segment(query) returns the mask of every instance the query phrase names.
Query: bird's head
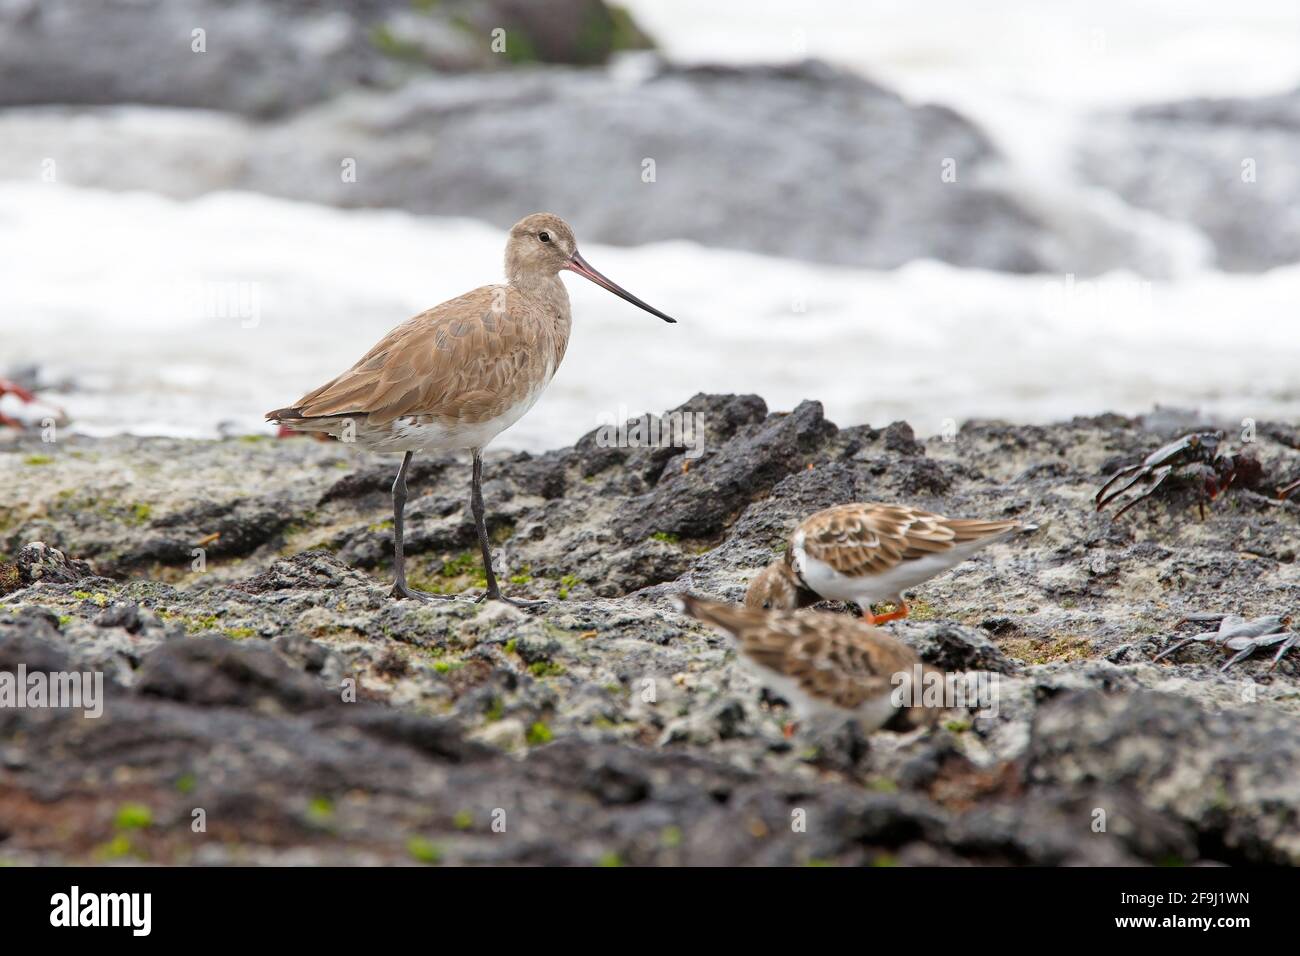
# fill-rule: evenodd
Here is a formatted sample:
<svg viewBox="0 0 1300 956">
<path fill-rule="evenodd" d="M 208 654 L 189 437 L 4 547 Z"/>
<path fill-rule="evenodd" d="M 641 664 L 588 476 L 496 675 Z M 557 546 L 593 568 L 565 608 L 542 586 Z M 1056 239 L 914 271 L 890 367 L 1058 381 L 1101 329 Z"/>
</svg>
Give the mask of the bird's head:
<svg viewBox="0 0 1300 956">
<path fill-rule="evenodd" d="M 669 323 L 677 321 L 639 299 L 594 269 L 578 252 L 573 230 L 562 218 L 550 213 L 536 213 L 522 219 L 512 227 L 506 248 L 505 261 L 507 280 L 512 283 L 525 283 L 538 278 L 550 278 L 565 270 L 574 272 L 629 302 Z"/>
<path fill-rule="evenodd" d="M 744 600 L 745 605 L 752 608 L 768 610 L 792 610 L 807 606 L 815 601 L 815 596 L 810 595 L 802 586 L 785 560 L 778 560 L 769 565 L 757 574 L 750 584 Z"/>
</svg>

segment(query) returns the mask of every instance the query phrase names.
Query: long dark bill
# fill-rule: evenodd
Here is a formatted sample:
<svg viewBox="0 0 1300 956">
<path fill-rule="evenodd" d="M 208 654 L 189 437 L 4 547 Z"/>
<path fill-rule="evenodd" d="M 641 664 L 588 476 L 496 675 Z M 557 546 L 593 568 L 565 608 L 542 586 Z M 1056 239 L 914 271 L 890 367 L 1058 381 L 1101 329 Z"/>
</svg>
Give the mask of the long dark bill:
<svg viewBox="0 0 1300 956">
<path fill-rule="evenodd" d="M 634 305 L 656 316 L 669 323 L 676 323 L 675 319 L 656 309 L 637 297 L 628 292 L 593 268 L 576 250 L 566 264 L 565 268 L 578 274 Z"/>
</svg>

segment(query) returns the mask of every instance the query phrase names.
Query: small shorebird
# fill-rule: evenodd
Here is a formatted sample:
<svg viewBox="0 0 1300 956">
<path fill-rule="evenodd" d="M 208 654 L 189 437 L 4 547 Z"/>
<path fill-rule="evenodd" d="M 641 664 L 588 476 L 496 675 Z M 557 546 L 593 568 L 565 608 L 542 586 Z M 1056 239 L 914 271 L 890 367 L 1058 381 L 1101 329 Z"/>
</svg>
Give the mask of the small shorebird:
<svg viewBox="0 0 1300 956">
<path fill-rule="evenodd" d="M 867 623 L 877 624 L 908 616 L 902 593 L 953 567 L 987 545 L 1021 531 L 1034 530 L 1034 526 L 1011 521 L 991 521 L 949 518 L 907 506 L 870 503 L 855 503 L 827 508 L 807 518 L 792 533 L 784 557 L 760 571 L 748 588 L 744 604 L 754 608 L 791 609 L 805 607 L 825 598 L 858 604 Z M 892 601 L 898 609 L 885 615 L 872 615 L 871 603 Z"/>
<path fill-rule="evenodd" d="M 408 587 L 405 574 L 403 528 L 407 473 L 414 453 L 465 450 L 472 452 L 471 504 L 488 585 L 483 599 L 500 599 L 521 607 L 541 604 L 503 597 L 492 567 L 481 488 L 482 452 L 491 440 L 522 417 L 538 399 L 563 359 L 570 335 L 570 301 L 558 273 L 569 269 L 666 322 L 676 322 L 600 274 L 579 254 L 571 227 L 556 215 L 538 212 L 521 220 L 511 230 L 505 252 L 506 283 L 479 288 L 415 316 L 393 329 L 349 370 L 285 408 L 269 412 L 266 419 L 297 431 L 318 432 L 378 452 L 405 453 L 393 485 L 395 579 L 392 596 L 427 600 L 437 597 Z"/>
<path fill-rule="evenodd" d="M 845 615 L 815 612 L 766 611 L 706 600 L 688 594 L 676 597 L 681 611 L 731 636 L 738 644 L 738 659 L 761 684 L 790 703 L 804 720 L 827 715 L 855 720 L 867 734 L 892 722 L 901 729 L 935 722 L 943 711 L 937 707 L 907 706 L 906 701 L 921 702 L 923 690 L 915 682 L 922 675 L 942 676 L 939 670 L 923 663 L 912 649 L 884 631 Z"/>
</svg>

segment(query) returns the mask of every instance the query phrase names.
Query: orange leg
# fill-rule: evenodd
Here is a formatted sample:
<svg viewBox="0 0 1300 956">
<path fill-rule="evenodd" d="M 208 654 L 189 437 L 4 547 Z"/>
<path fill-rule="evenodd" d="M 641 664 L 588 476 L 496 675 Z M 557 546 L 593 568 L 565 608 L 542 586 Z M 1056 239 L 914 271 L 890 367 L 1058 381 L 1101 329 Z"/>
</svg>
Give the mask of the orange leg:
<svg viewBox="0 0 1300 956">
<path fill-rule="evenodd" d="M 869 625 L 877 625 L 907 617 L 909 613 L 909 609 L 905 601 L 899 600 L 896 610 L 882 615 L 874 615 L 869 608 L 863 608 L 863 618 Z"/>
<path fill-rule="evenodd" d="M 797 722 L 793 721 L 790 721 L 783 725 L 782 730 L 783 737 L 788 740 L 794 737 L 797 729 Z"/>
</svg>

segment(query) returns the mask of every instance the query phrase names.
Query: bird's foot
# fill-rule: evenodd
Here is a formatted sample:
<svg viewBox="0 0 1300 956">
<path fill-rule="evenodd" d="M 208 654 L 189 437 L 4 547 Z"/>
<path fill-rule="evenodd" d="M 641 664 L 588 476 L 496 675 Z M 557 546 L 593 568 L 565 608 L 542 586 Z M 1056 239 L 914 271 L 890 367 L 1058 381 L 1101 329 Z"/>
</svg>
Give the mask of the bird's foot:
<svg viewBox="0 0 1300 956">
<path fill-rule="evenodd" d="M 437 601 L 448 601 L 456 599 L 456 595 L 436 594 L 411 588 L 403 582 L 395 582 L 390 594 L 396 600 L 410 599 L 430 603 Z"/>
<path fill-rule="evenodd" d="M 490 590 L 477 598 L 474 603 L 482 603 L 489 600 L 497 600 L 523 610 L 535 609 L 545 607 L 549 602 L 542 600 L 532 600 L 507 597 L 498 590 L 494 592 Z"/>
<path fill-rule="evenodd" d="M 885 614 L 879 615 L 874 614 L 870 609 L 864 609 L 863 616 L 864 621 L 873 626 L 900 619 L 906 618 L 910 612 L 906 602 L 900 601 L 894 610 Z"/>
</svg>

